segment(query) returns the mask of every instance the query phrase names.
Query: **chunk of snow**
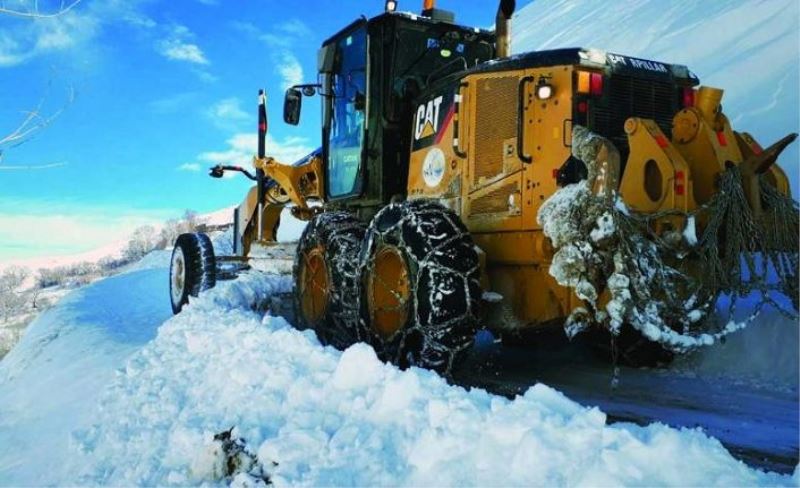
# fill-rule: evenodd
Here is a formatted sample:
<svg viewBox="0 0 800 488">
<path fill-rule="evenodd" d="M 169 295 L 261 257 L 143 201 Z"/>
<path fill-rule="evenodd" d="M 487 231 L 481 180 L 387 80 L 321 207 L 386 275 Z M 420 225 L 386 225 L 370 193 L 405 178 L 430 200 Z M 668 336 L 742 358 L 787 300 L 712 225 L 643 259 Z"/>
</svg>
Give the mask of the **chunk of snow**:
<svg viewBox="0 0 800 488">
<path fill-rule="evenodd" d="M 487 291 L 482 293 L 482 300 L 491 303 L 498 303 L 502 301 L 504 296 L 500 294 L 495 292 Z"/>
<path fill-rule="evenodd" d="M 596 219 L 596 228 L 593 229 L 590 234 L 592 241 L 599 242 L 613 235 L 616 230 L 612 215 L 608 212 L 606 212 Z"/>
<path fill-rule="evenodd" d="M 693 246 L 697 244 L 698 240 L 696 234 L 695 218 L 692 214 L 687 220 L 685 228 L 683 232 L 683 236 L 687 244 Z"/>
</svg>

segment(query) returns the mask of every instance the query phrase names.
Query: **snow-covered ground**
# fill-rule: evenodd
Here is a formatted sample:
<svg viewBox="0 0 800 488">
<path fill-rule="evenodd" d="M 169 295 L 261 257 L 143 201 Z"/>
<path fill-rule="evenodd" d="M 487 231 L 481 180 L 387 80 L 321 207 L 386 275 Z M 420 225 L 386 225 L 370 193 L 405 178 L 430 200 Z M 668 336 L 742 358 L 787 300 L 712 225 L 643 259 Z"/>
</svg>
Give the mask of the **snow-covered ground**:
<svg viewBox="0 0 800 488">
<path fill-rule="evenodd" d="M 19 346 L 0 363 L 0 481 L 7 485 L 55 484 L 180 485 L 211 481 L 206 456 L 213 435 L 233 427 L 258 455 L 276 485 L 632 485 L 794 485 L 799 479 L 756 471 L 731 457 L 719 442 L 696 430 L 677 430 L 658 424 L 642 427 L 626 424 L 606 425 L 602 411 L 583 407 L 542 383 L 514 400 L 450 385 L 432 372 L 416 369 L 404 371 L 379 362 L 369 347 L 357 344 L 343 353 L 320 345 L 312 333 L 293 330 L 285 320 L 253 309 L 271 294 L 289 291 L 290 278 L 256 274 L 222 284 L 192 303 L 183 313 L 170 319 L 165 267 L 131 271 L 93 284 L 74 293 L 35 321 Z"/>
</svg>

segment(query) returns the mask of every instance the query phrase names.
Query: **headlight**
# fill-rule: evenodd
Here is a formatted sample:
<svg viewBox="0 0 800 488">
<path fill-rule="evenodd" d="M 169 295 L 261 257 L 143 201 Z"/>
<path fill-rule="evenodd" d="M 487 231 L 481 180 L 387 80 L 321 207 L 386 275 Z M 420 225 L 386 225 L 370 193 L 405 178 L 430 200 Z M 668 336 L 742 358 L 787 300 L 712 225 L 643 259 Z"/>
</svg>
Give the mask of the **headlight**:
<svg viewBox="0 0 800 488">
<path fill-rule="evenodd" d="M 536 95 L 538 99 L 545 100 L 551 98 L 553 94 L 554 90 L 552 85 L 547 82 L 544 78 L 541 78 L 539 83 L 536 88 Z"/>
</svg>

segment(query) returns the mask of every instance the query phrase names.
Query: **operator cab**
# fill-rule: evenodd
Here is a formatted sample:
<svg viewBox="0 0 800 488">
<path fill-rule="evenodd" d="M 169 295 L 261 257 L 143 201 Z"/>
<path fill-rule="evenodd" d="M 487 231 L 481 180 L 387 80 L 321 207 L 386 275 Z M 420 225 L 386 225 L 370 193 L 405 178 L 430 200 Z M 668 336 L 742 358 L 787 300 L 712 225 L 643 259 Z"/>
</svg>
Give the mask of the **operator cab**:
<svg viewBox="0 0 800 488">
<path fill-rule="evenodd" d="M 491 31 L 456 25 L 452 13 L 430 8 L 421 15 L 390 11 L 368 20 L 364 18 L 357 20 L 323 43 L 318 59 L 319 83 L 317 87 L 322 97 L 322 151 L 325 170 L 326 199 L 347 206 L 356 203 L 367 212 L 388 202 L 395 196 L 405 195 L 407 178 L 412 119 L 414 112 L 413 102 L 421 92 L 437 80 L 456 72 L 463 71 L 495 57 L 495 34 Z M 301 87 L 294 87 L 288 90 L 284 114 L 285 122 L 296 124 L 299 118 Z"/>
</svg>

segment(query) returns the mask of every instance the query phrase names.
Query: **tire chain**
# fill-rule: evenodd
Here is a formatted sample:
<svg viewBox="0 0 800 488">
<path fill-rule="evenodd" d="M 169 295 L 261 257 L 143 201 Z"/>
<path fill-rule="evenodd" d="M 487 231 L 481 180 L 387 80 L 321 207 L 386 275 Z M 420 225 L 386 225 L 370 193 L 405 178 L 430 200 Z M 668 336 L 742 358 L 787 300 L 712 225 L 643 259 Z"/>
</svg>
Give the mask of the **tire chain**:
<svg viewBox="0 0 800 488">
<path fill-rule="evenodd" d="M 377 249 L 386 244 L 398 247 L 406 258 L 412 282 L 410 310 L 411 318 L 407 326 L 385 341 L 369 328 L 366 306 L 366 289 L 361 295 L 361 327 L 382 359 L 391 361 L 403 367 L 414 365 L 428 367 L 448 376 L 459 356 L 471 346 L 476 329 L 481 292 L 478 257 L 468 231 L 455 213 L 430 200 L 415 200 L 387 206 L 377 214 L 369 227 L 362 248 L 359 264 L 362 287 L 370 273 L 374 273 L 374 257 Z M 454 314 L 452 308 L 445 308 L 455 303 L 445 303 L 443 292 L 450 288 L 449 296 L 461 290 L 459 303 L 460 313 Z"/>
</svg>

